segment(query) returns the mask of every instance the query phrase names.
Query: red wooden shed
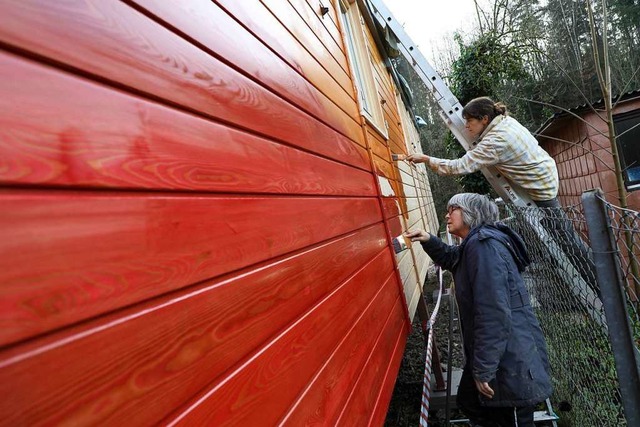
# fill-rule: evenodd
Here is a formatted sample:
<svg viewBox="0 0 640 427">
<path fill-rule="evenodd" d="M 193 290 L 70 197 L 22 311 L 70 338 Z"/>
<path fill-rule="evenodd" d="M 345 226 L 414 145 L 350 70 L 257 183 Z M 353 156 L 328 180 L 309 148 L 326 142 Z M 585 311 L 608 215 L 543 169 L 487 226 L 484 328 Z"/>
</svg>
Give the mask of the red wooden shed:
<svg viewBox="0 0 640 427">
<path fill-rule="evenodd" d="M 395 254 L 391 240 L 408 228 L 438 229 L 425 169 L 391 161 L 391 154 L 420 150 L 412 116 L 362 2 L 294 0 L 112 0 L 0 1 L 0 350 L 0 425 L 349 425 L 382 425 L 429 261 L 417 245 Z"/>
<path fill-rule="evenodd" d="M 618 192 L 611 144 L 608 138 L 608 128 L 605 120 L 604 103 L 600 101 L 573 108 L 564 112 L 556 113 L 543 124 L 536 134 L 540 144 L 556 161 L 560 178 L 559 199 L 564 206 L 580 204 L 580 197 L 583 192 L 595 188 L 602 188 L 609 203 L 618 204 Z M 615 107 L 613 111 L 614 127 L 617 135 L 616 142 L 623 175 L 628 207 L 633 210 L 640 211 L 640 153 L 640 89 L 623 94 L 615 98 Z"/>
</svg>

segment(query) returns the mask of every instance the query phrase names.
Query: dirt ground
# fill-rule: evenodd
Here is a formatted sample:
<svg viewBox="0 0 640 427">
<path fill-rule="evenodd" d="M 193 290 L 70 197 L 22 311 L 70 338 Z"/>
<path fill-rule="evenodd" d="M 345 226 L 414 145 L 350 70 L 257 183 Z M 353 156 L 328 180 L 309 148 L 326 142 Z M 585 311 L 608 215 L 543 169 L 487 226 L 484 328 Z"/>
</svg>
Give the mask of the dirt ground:
<svg viewBox="0 0 640 427">
<path fill-rule="evenodd" d="M 423 376 L 424 377 L 426 342 L 417 313 L 408 340 L 385 422 L 385 427 L 414 427 L 419 425 Z M 449 304 L 441 303 L 434 331 L 441 358 L 442 363 L 446 364 L 448 360 L 447 344 L 448 340 Z M 435 272 L 429 270 L 424 287 L 425 296 L 430 313 L 432 313 L 435 305 L 432 292 L 440 287 Z M 462 367 L 462 357 L 460 334 L 455 332 L 452 344 L 453 349 L 451 363 L 453 367 Z M 429 425 L 433 427 L 444 426 L 445 411 L 430 412 Z M 445 287 L 451 282 L 450 277 L 445 276 Z M 451 415 L 453 420 L 461 415 L 456 412 Z M 454 332 L 458 329 L 454 327 Z"/>
</svg>

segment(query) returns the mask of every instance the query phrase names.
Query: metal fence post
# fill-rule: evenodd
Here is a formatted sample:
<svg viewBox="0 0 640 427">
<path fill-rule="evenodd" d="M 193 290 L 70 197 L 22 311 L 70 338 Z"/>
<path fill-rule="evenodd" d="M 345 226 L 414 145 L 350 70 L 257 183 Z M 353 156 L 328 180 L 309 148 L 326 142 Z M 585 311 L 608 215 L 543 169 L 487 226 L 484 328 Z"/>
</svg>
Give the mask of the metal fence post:
<svg viewBox="0 0 640 427">
<path fill-rule="evenodd" d="M 603 195 L 601 190 L 597 189 L 582 193 L 582 199 L 597 276 L 608 327 L 608 331 L 619 381 L 624 413 L 628 426 L 640 426 L 640 375 L 636 353 L 627 310 L 623 283 L 618 261 L 615 255 L 617 245 L 610 227 L 610 221 L 602 201 Z"/>
</svg>

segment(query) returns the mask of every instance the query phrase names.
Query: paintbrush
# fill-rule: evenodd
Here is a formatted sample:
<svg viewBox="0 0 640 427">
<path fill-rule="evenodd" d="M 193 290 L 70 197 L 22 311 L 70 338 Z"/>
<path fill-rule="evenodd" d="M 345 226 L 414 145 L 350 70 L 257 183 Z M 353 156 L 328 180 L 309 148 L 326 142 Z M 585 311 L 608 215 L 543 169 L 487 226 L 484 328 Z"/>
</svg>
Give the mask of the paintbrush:
<svg viewBox="0 0 640 427">
<path fill-rule="evenodd" d="M 394 250 L 396 254 L 401 252 L 407 249 L 411 246 L 411 240 L 408 238 L 403 235 L 405 234 L 402 234 L 392 239 L 392 242 Z"/>
</svg>

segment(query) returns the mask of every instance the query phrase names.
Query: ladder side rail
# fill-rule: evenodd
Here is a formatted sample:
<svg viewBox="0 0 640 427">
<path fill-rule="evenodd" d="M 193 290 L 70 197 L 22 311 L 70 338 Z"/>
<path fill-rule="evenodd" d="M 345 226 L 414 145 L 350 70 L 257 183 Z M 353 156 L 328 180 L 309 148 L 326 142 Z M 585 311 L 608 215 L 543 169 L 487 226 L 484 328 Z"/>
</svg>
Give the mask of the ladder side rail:
<svg viewBox="0 0 640 427">
<path fill-rule="evenodd" d="M 399 23 L 387 8 L 381 0 L 367 0 L 373 15 L 382 24 L 388 26 L 400 41 L 398 48 L 419 76 L 431 91 L 441 110 L 440 114 L 448 127 L 465 150 L 469 151 L 473 146 L 473 142 L 464 130 L 464 121 L 462 117 L 462 106 L 439 75 L 417 48 Z M 525 192 L 508 181 L 493 167 L 481 168 L 481 171 L 492 186 L 501 197 L 519 206 L 532 206 L 533 203 Z"/>
<path fill-rule="evenodd" d="M 441 110 L 440 116 L 462 146 L 468 151 L 473 148 L 474 143 L 464 130 L 464 121 L 462 117 L 462 106 L 440 76 L 421 53 L 399 23 L 393 16 L 382 0 L 366 0 L 373 16 L 383 25 L 388 26 L 400 41 L 398 48 L 418 75 L 431 91 Z M 565 280 L 574 294 L 582 301 L 590 316 L 595 322 L 606 328 L 606 322 L 603 314 L 601 301 L 579 274 L 547 230 L 540 223 L 538 219 L 528 217 L 527 221 L 542 241 L 546 242 L 556 254 Z M 480 169 L 488 181 L 500 196 L 505 200 L 510 200 L 514 205 L 524 207 L 535 205 L 523 189 L 519 188 L 505 179 L 494 167 Z"/>
</svg>

